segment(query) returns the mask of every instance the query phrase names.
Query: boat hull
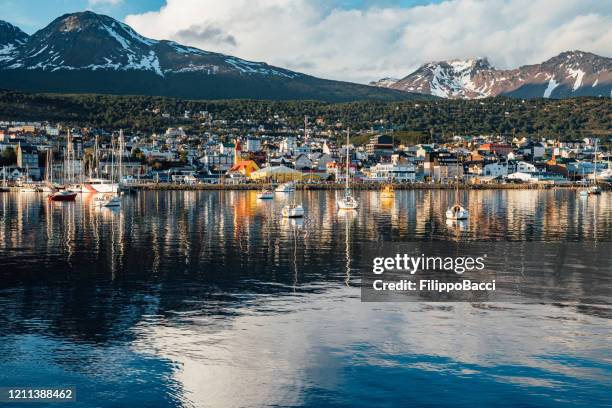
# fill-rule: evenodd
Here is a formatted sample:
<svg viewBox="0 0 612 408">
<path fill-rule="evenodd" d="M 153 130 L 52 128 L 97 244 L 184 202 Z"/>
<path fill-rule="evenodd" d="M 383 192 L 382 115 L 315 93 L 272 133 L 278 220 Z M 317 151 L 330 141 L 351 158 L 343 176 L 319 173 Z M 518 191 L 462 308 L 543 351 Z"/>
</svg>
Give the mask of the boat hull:
<svg viewBox="0 0 612 408">
<path fill-rule="evenodd" d="M 446 211 L 446 218 L 449 220 L 467 220 L 469 216 L 469 211 L 466 209 L 460 206 L 453 206 Z"/>
<path fill-rule="evenodd" d="M 357 209 L 359 204 L 357 200 L 351 196 L 349 196 L 341 199 L 337 201 L 338 208 L 342 210 L 353 210 Z"/>
<path fill-rule="evenodd" d="M 75 201 L 77 193 L 73 192 L 69 192 L 71 193 L 57 193 L 49 196 L 49 200 L 52 201 L 62 202 L 63 201 Z"/>
<path fill-rule="evenodd" d="M 283 217 L 288 218 L 299 218 L 304 216 L 304 211 L 303 206 L 300 205 L 296 206 L 287 206 L 283 207 L 282 212 Z"/>
</svg>

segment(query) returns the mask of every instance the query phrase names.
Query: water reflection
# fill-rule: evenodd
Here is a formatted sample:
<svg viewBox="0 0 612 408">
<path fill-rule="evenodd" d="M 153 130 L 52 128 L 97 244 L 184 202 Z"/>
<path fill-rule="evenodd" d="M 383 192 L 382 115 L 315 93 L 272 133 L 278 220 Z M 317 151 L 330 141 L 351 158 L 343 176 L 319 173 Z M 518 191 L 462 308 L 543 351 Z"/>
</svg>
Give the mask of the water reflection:
<svg viewBox="0 0 612 408">
<path fill-rule="evenodd" d="M 40 194 L 0 194 L 0 309 L 0 385 L 75 384 L 79 390 L 79 406 L 143 405 L 155 406 L 376 405 L 385 400 L 391 405 L 506 406 L 605 405 L 612 368 L 609 340 L 611 310 L 608 305 L 579 302 L 548 304 L 366 304 L 359 302 L 358 273 L 363 264 L 362 248 L 390 241 L 518 241 L 527 246 L 530 242 L 586 241 L 603 248 L 611 244 L 611 194 L 581 200 L 568 190 L 462 192 L 471 216 L 466 222 L 448 225 L 444 214 L 454 191 L 397 191 L 394 199 L 381 199 L 377 192 L 359 192 L 360 210 L 338 213 L 335 192 L 296 192 L 305 208 L 304 220 L 282 219 L 280 209 L 291 198 L 283 195 L 272 201 L 257 200 L 255 192 L 148 192 L 125 197 L 121 209 L 96 208 L 86 194 L 73 203 L 50 203 Z M 526 274 L 534 269 L 532 262 L 521 265 Z M 599 284 L 609 284 L 610 277 L 603 276 Z M 572 282 L 579 294 L 582 282 Z"/>
</svg>

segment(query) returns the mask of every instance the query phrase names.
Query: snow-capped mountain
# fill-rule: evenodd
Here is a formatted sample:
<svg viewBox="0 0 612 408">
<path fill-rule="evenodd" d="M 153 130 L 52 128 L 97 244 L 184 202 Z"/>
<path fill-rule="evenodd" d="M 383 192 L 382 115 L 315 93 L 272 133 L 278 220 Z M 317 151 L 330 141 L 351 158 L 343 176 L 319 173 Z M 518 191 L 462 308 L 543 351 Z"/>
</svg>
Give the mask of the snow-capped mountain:
<svg viewBox="0 0 612 408">
<path fill-rule="evenodd" d="M 581 51 L 574 51 L 562 53 L 540 64 L 530 65 L 510 70 L 498 70 L 491 66 L 487 60 L 481 58 L 433 62 L 424 65 L 403 79 L 393 82 L 382 80 L 371 84 L 404 91 L 435 95 L 447 98 L 462 99 L 473 99 L 501 95 L 528 98 L 536 97 L 557 98 L 576 96 L 612 96 L 612 59 Z"/>
<path fill-rule="evenodd" d="M 0 20 L 0 65 L 4 60 L 8 60 L 14 57 L 16 49 L 26 43 L 28 39 L 28 35 L 18 28 L 10 24 Z"/>
<path fill-rule="evenodd" d="M 401 79 L 389 77 L 385 77 L 377 81 L 373 81 L 368 84 L 371 86 L 373 86 L 385 88 L 390 88 Z"/>
<path fill-rule="evenodd" d="M 375 93 L 369 86 L 321 79 L 259 62 L 252 62 L 239 58 L 189 47 L 170 41 L 149 39 L 140 35 L 129 26 L 110 17 L 90 12 L 81 12 L 62 16 L 29 37 L 19 29 L 3 22 L 0 26 L 0 40 L 7 38 L 0 60 L 0 87 L 30 91 L 73 92 L 89 92 L 158 95 L 191 98 L 320 99 L 326 100 L 385 99 L 403 99 L 412 97 L 397 91 L 378 89 Z M 3 35 L 4 31 L 15 35 Z"/>
</svg>

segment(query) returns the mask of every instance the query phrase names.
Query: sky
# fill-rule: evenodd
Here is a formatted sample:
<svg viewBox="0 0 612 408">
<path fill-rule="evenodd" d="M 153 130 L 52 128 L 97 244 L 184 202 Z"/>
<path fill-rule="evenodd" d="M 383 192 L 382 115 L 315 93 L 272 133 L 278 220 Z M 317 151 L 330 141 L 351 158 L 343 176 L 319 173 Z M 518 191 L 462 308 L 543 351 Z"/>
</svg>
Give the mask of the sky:
<svg viewBox="0 0 612 408">
<path fill-rule="evenodd" d="M 426 62 L 457 58 L 487 57 L 490 63 L 499 68 L 513 68 L 521 65 L 541 62 L 563 51 L 579 49 L 610 57 L 612 53 L 612 0 L 395 0 L 0 0 L 1 19 L 7 20 L 31 34 L 61 14 L 88 9 L 122 20 L 147 37 L 172 40 L 203 49 L 233 55 L 250 60 L 259 61 L 325 78 L 365 83 L 384 77 L 403 77 Z"/>
</svg>

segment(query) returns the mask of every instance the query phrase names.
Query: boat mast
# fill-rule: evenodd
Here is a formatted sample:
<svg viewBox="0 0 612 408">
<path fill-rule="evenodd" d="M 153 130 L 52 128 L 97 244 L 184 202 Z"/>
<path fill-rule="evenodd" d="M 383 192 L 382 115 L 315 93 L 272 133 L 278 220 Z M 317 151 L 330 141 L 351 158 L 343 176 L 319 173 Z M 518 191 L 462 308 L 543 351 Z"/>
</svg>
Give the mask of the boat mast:
<svg viewBox="0 0 612 408">
<path fill-rule="evenodd" d="M 596 137 L 595 142 L 595 146 L 594 161 L 594 165 L 593 176 L 594 182 L 593 180 L 595 187 L 597 184 L 597 158 L 598 144 L 598 140 Z"/>
<path fill-rule="evenodd" d="M 345 195 L 348 196 L 349 192 L 349 142 L 350 128 L 347 128 L 347 132 L 346 151 L 346 172 L 345 191 Z"/>
<path fill-rule="evenodd" d="M 123 131 L 121 128 L 119 132 L 118 151 L 119 151 L 118 162 L 119 167 L 118 168 L 118 183 L 121 183 L 123 175 L 123 170 L 122 168 L 123 164 L 122 160 L 123 152 L 123 142 L 124 140 L 123 135 Z"/>
</svg>

